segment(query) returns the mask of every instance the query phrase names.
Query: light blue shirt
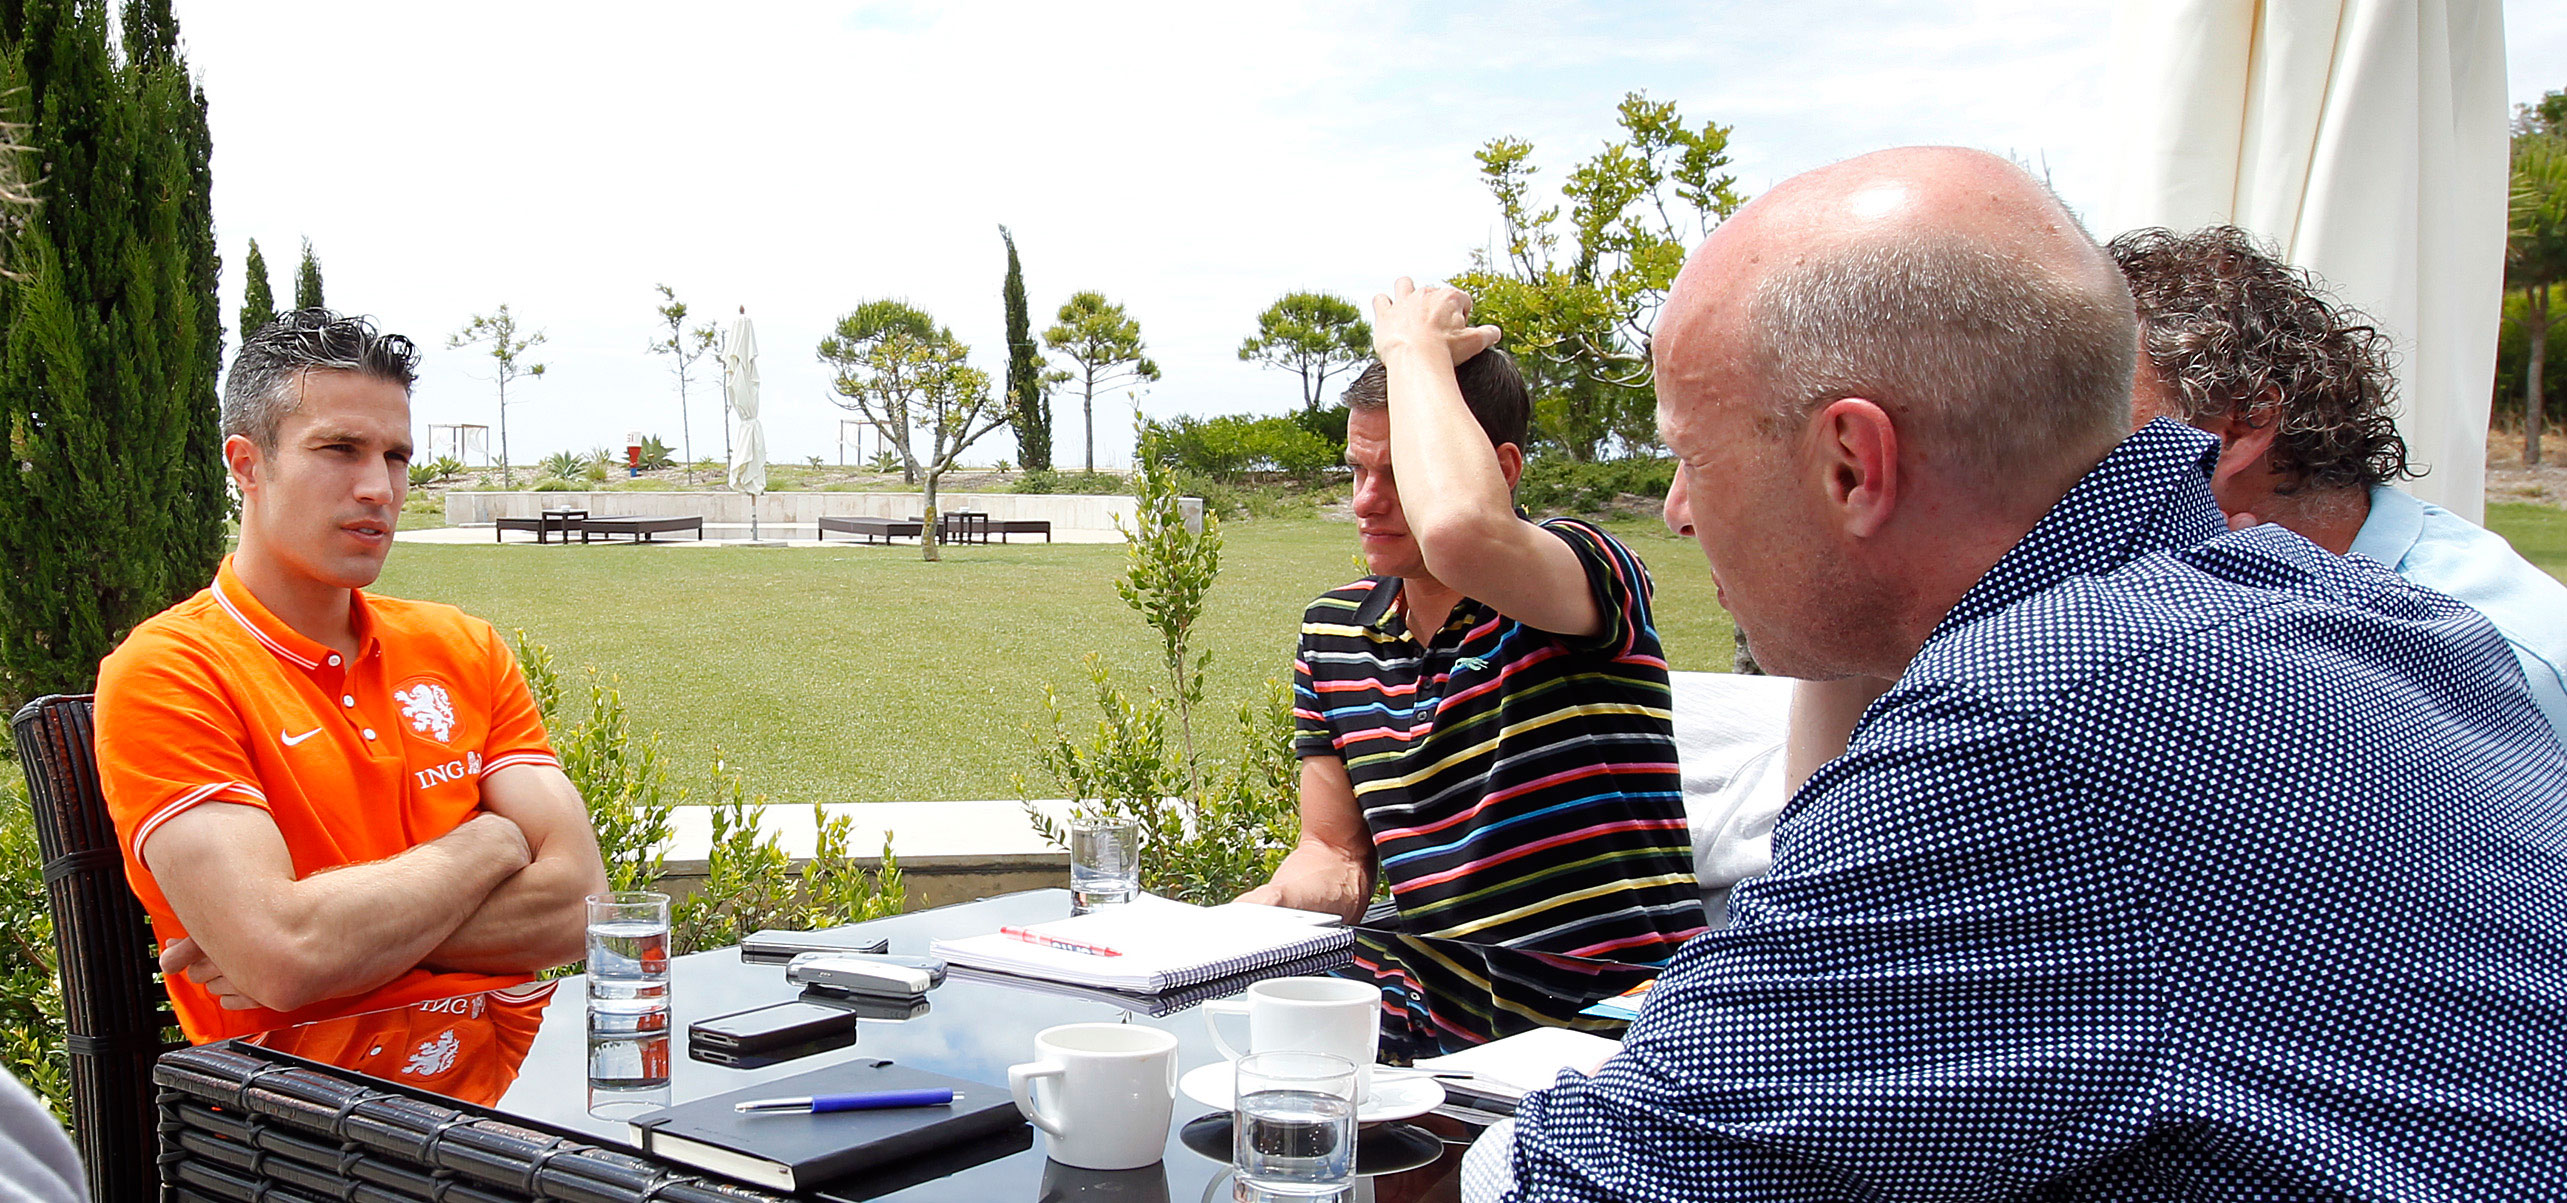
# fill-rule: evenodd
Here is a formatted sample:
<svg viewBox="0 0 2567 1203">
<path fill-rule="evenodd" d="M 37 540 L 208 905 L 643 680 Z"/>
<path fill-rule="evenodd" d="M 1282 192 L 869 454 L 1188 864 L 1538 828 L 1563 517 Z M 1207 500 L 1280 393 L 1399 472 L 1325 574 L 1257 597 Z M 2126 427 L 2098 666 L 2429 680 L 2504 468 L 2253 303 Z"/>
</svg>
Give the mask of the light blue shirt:
<svg viewBox="0 0 2567 1203">
<path fill-rule="evenodd" d="M 2410 581 L 2455 598 L 2482 613 L 2508 642 L 2526 677 L 2533 699 L 2563 744 L 2567 744 L 2567 585 L 2522 558 L 2502 536 L 2398 489 L 2378 484 L 2371 488 L 2371 509 L 2350 550 L 2385 564 Z"/>
</svg>

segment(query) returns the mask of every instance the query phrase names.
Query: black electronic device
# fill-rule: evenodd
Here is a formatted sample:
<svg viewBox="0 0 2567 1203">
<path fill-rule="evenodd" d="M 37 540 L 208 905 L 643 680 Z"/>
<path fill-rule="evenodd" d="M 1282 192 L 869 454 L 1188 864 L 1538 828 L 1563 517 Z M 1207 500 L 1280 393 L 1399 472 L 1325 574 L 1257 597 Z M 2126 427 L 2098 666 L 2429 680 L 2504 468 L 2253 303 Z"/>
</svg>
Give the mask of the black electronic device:
<svg viewBox="0 0 2567 1203">
<path fill-rule="evenodd" d="M 835 1034 L 853 1032 L 861 1017 L 846 1008 L 796 1000 L 716 1016 L 695 1022 L 689 1027 L 690 1055 L 696 1047 L 735 1055 L 754 1053 L 817 1041 Z"/>
<path fill-rule="evenodd" d="M 692 1060 L 737 1069 L 753 1069 L 780 1064 L 821 1053 L 853 1047 L 858 1042 L 859 1032 L 852 1028 L 806 1041 L 745 1052 L 689 1041 L 687 1053 Z M 858 1011 L 860 1017 L 872 1018 Z"/>
</svg>

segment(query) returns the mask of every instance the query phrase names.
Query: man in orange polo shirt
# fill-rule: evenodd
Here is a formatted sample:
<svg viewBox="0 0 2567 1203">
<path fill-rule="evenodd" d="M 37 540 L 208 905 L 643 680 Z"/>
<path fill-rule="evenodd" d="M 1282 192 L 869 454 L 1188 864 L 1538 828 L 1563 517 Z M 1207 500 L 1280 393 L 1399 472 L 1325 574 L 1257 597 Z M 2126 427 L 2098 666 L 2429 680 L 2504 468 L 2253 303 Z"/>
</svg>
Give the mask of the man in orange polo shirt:
<svg viewBox="0 0 2567 1203">
<path fill-rule="evenodd" d="M 583 802 L 559 767 L 512 654 L 490 625 L 447 606 L 372 596 L 406 493 L 415 346 L 360 319 L 304 308 L 249 336 L 226 382 L 223 455 L 243 501 L 240 541 L 210 587 L 140 625 L 101 665 L 96 722 L 103 783 L 133 885 L 163 942 L 162 966 L 181 1026 L 198 1042 L 509 985 L 583 954 L 585 896 L 606 886 Z"/>
</svg>

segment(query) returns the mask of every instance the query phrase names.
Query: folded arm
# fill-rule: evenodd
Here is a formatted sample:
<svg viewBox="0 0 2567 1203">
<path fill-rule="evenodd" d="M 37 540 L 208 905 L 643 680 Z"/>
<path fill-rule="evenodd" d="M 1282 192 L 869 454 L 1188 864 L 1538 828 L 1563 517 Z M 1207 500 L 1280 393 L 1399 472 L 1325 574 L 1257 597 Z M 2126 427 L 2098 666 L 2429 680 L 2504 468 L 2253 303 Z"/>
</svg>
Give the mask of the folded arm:
<svg viewBox="0 0 2567 1203">
<path fill-rule="evenodd" d="M 1298 844 L 1279 866 L 1273 880 L 1242 895 L 1241 901 L 1338 914 L 1351 922 L 1359 920 L 1373 893 L 1376 870 L 1373 843 L 1355 799 L 1345 763 L 1334 754 L 1303 757 L 1300 786 L 1301 833 Z"/>
<path fill-rule="evenodd" d="M 1493 446 L 1464 401 L 1454 367 L 1496 344 L 1496 327 L 1467 325 L 1469 297 L 1448 287 L 1417 291 L 1403 278 L 1390 296 L 1376 298 L 1376 347 L 1388 374 L 1392 460 L 1401 506 L 1429 572 L 1437 581 L 1537 629 L 1574 638 L 1604 632 L 1608 619 L 1596 602 L 1584 564 L 1565 543 L 1517 514 L 1512 494 L 1524 460 L 1521 446 Z"/>
<path fill-rule="evenodd" d="M 518 763 L 492 772 L 482 780 L 482 809 L 517 824 L 530 850 L 530 862 L 503 881 L 424 960 L 438 969 L 491 973 L 533 972 L 580 959 L 584 953 L 586 896 L 608 889 L 600 855 L 581 795 L 558 768 Z"/>
<path fill-rule="evenodd" d="M 494 814 L 479 814 L 445 835 L 382 861 L 320 871 L 298 880 L 291 855 L 272 817 L 259 807 L 205 802 L 167 820 L 140 851 L 188 937 L 163 952 L 164 972 L 182 972 L 212 990 L 233 1010 L 253 1004 L 282 1012 L 375 989 L 416 967 L 502 884 L 530 862 L 528 845 L 517 824 Z"/>
</svg>

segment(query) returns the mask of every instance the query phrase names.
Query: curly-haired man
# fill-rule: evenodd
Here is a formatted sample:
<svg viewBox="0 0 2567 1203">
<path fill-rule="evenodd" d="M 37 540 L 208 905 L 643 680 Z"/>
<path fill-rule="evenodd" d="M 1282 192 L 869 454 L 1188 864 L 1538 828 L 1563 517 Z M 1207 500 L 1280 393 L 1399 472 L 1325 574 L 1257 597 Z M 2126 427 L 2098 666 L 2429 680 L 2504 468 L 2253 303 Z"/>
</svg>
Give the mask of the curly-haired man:
<svg viewBox="0 0 2567 1203">
<path fill-rule="evenodd" d="M 2369 555 L 2411 580 L 2478 608 L 2508 640 L 2545 717 L 2567 739 L 2567 586 L 2520 557 L 2502 537 L 2390 484 L 2413 473 L 2393 421 L 2389 338 L 2355 310 L 2332 303 L 2311 275 L 2276 258 L 2236 227 L 2214 225 L 2185 235 L 2157 227 L 2123 233 L 2107 247 L 2128 280 L 2144 330 L 2133 404 L 2136 422 L 2171 416 L 2222 438 L 2211 488 L 2233 527 L 2275 522 L 2336 553 Z"/>
</svg>

